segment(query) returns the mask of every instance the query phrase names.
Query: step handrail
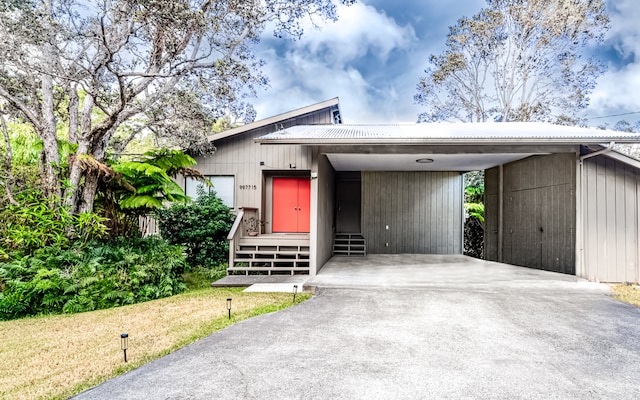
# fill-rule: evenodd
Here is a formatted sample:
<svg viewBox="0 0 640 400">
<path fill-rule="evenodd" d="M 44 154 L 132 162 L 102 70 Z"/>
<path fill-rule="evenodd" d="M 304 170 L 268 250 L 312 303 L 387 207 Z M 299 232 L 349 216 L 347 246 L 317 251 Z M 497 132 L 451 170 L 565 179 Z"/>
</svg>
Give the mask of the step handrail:
<svg viewBox="0 0 640 400">
<path fill-rule="evenodd" d="M 238 214 L 227 237 L 228 240 L 233 240 L 235 237 L 242 222 L 244 215 L 244 210 L 241 209 Z"/>
<path fill-rule="evenodd" d="M 244 210 L 240 209 L 232 227 L 227 237 L 229 241 L 229 266 L 233 266 L 235 258 L 235 244 L 240 238 L 240 234 L 242 233 L 242 229 L 239 229 L 243 220 L 244 216 Z"/>
</svg>

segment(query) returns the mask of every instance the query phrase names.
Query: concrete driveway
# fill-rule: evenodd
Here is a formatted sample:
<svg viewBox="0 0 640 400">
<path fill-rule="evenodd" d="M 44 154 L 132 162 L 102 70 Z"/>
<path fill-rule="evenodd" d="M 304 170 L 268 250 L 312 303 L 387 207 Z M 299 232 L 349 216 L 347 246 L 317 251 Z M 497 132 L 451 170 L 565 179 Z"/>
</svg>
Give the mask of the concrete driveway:
<svg viewBox="0 0 640 400">
<path fill-rule="evenodd" d="M 358 276 L 360 267 L 338 262 L 334 267 L 329 266 L 308 283 L 317 287 L 317 294 L 311 300 L 284 311 L 247 320 L 79 395 L 78 399 L 468 399 L 640 399 L 640 309 L 612 299 L 604 286 L 576 281 L 575 277 L 490 263 L 459 259 L 461 264 L 446 271 L 447 265 L 423 264 L 425 270 L 442 271 L 442 280 L 429 280 L 428 275 L 395 277 L 382 271 L 404 264 L 400 255 L 396 260 L 371 259 L 370 272 L 378 277 L 365 284 L 351 284 L 334 269 L 341 265 L 344 274 Z M 475 279 L 459 280 L 466 273 L 492 268 L 496 278 L 493 284 L 478 272 Z M 412 260 L 394 271 L 419 269 Z"/>
</svg>

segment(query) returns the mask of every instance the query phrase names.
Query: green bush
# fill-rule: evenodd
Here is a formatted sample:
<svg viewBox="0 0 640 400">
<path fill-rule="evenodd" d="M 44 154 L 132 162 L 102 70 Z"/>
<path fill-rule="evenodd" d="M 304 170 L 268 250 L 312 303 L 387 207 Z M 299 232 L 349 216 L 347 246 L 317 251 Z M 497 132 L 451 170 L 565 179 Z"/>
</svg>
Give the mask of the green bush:
<svg viewBox="0 0 640 400">
<path fill-rule="evenodd" d="M 228 207 L 223 204 L 221 199 L 213 192 L 208 194 L 202 193 L 193 204 L 175 204 L 169 208 L 156 211 L 156 215 L 161 235 L 171 243 L 181 245 L 186 248 L 188 262 L 193 266 L 214 267 L 226 261 L 228 254 L 228 243 L 226 239 L 234 221 L 234 217 Z"/>
<path fill-rule="evenodd" d="M 464 224 L 464 254 L 473 257 L 482 259 L 484 256 L 484 184 L 478 180 L 474 186 L 469 186 L 465 187 L 464 197 L 465 199 L 464 206 L 467 217 Z"/>
<path fill-rule="evenodd" d="M 0 264 L 0 320 L 12 319 L 39 314 L 83 312 L 146 301 L 174 295 L 186 289 L 181 277 L 187 264 L 183 249 L 157 237 L 119 239 L 105 243 L 92 242 L 85 247 L 78 246 L 68 249 L 52 246 L 45 247 L 28 256 L 17 256 L 11 261 Z"/>
<path fill-rule="evenodd" d="M 23 254 L 31 254 L 39 249 L 50 246 L 62 249 L 68 248 L 77 241 L 84 244 L 92 240 L 104 237 L 108 231 L 105 225 L 106 219 L 90 212 L 73 215 L 64 206 L 51 204 L 51 200 L 45 197 L 38 189 L 27 189 L 15 197 L 19 205 L 8 204 L 0 210 L 0 246 L 8 251 L 17 251 Z"/>
</svg>

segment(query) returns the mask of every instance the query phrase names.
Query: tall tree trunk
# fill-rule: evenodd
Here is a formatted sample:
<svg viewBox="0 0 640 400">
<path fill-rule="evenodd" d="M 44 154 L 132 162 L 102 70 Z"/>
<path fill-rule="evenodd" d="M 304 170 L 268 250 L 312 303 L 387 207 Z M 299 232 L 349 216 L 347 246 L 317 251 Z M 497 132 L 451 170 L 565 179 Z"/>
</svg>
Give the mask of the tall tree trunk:
<svg viewBox="0 0 640 400">
<path fill-rule="evenodd" d="M 82 138 L 78 144 L 77 154 L 69 158 L 70 166 L 69 176 L 68 183 L 69 181 L 68 187 L 65 192 L 65 199 L 64 203 L 65 205 L 71 213 L 77 213 L 79 208 L 78 199 L 82 189 L 80 185 L 82 177 L 85 175 L 85 171 L 79 158 L 87 155 L 89 147 L 89 143 L 87 139 Z"/>
<path fill-rule="evenodd" d="M 79 208 L 79 212 L 88 212 L 93 210 L 95 198 L 99 184 L 100 174 L 99 170 L 93 170 L 85 172 L 85 181 L 82 190 L 82 202 Z M 96 161 L 103 163 L 109 141 L 115 130 L 114 126 L 107 131 L 102 139 L 93 145 L 93 148 L 91 152 Z"/>
<path fill-rule="evenodd" d="M 85 173 L 85 177 L 84 184 L 82 190 L 82 200 L 79 206 L 78 211 L 80 213 L 93 211 L 94 203 L 97 190 L 99 182 L 99 172 L 96 170 L 87 170 Z"/>
<path fill-rule="evenodd" d="M 94 105 L 94 101 L 91 95 L 86 94 L 83 102 L 83 106 L 81 114 L 80 127 L 80 136 L 77 140 L 78 148 L 74 157 L 71 157 L 70 161 L 69 184 L 65 194 L 65 204 L 71 213 L 77 213 L 80 207 L 77 200 L 81 197 L 82 187 L 80 186 L 81 180 L 85 172 L 78 158 L 89 154 L 90 148 L 91 120 L 91 115 Z"/>
<path fill-rule="evenodd" d="M 77 92 L 77 88 L 75 84 L 70 84 L 68 89 L 69 103 L 69 142 L 73 144 L 78 144 L 78 114 L 79 98 Z"/>
<path fill-rule="evenodd" d="M 13 196 L 13 186 L 15 181 L 12 170 L 12 149 L 9 134 L 4 115 L 0 113 L 0 122 L 2 126 L 2 129 L 6 146 L 5 167 L 7 171 L 7 179 L 4 185 L 7 196 L 10 203 L 14 205 L 19 205 Z"/>
<path fill-rule="evenodd" d="M 85 176 L 84 186 L 82 189 L 82 203 L 80 206 L 80 212 L 91 211 L 93 210 L 93 205 L 98 189 L 98 185 L 100 181 L 100 171 L 92 171 L 91 175 L 88 172 Z M 99 162 L 104 162 L 104 157 L 107 151 L 107 147 L 116 129 L 115 125 L 107 130 L 101 140 L 94 144 L 92 151 L 93 158 L 94 158 Z"/>
<path fill-rule="evenodd" d="M 43 153 L 44 157 L 41 158 L 41 171 L 43 171 L 42 182 L 44 191 L 47 196 L 51 198 L 55 197 L 60 198 L 61 194 L 59 179 L 60 156 L 57 141 L 54 109 L 53 88 L 53 80 L 51 76 L 44 74 L 41 76 L 42 100 L 42 108 L 41 112 L 43 119 L 41 130 L 38 133 L 43 143 Z"/>
</svg>

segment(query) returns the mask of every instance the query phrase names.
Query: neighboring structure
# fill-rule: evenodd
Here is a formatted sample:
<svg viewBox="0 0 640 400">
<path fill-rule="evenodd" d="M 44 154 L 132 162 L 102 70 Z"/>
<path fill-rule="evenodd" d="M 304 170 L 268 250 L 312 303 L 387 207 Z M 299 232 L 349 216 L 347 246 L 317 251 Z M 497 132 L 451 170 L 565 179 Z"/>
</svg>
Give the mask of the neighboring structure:
<svg viewBox="0 0 640 400">
<path fill-rule="evenodd" d="M 599 145 L 612 142 L 639 143 L 640 137 L 628 133 L 531 123 L 342 125 L 337 98 L 210 136 L 218 150 L 211 156 L 197 158 L 199 171 L 212 178 L 216 189 L 239 216 L 230 235 L 230 271 L 259 271 L 316 274 L 333 254 L 394 253 L 462 254 L 463 248 L 463 173 L 472 170 L 486 170 L 486 232 L 485 247 L 486 259 L 577 275 L 596 281 L 637 282 L 640 278 L 640 254 L 638 249 L 640 192 L 640 162 Z M 186 182 L 187 193 L 193 195 L 194 184 Z"/>
</svg>

